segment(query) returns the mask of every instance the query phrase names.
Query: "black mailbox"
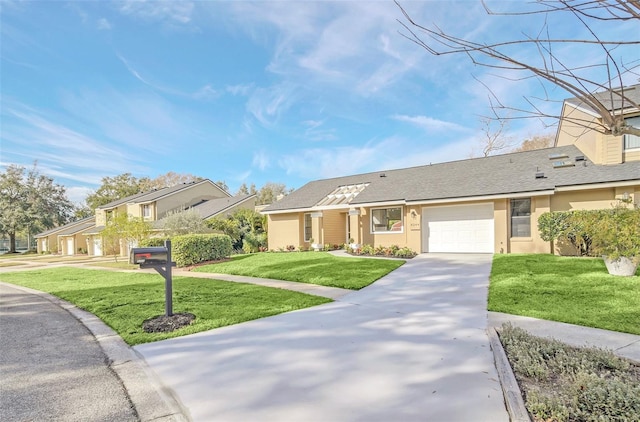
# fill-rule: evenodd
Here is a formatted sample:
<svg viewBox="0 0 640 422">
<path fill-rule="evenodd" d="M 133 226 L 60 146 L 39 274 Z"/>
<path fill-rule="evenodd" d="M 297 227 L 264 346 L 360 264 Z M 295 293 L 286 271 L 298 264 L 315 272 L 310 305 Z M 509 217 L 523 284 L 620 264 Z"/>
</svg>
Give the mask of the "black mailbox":
<svg viewBox="0 0 640 422">
<path fill-rule="evenodd" d="M 145 248 L 133 248 L 130 253 L 130 264 L 139 264 L 147 266 L 150 265 L 166 265 L 168 261 L 168 252 L 166 247 L 147 247 Z"/>
</svg>

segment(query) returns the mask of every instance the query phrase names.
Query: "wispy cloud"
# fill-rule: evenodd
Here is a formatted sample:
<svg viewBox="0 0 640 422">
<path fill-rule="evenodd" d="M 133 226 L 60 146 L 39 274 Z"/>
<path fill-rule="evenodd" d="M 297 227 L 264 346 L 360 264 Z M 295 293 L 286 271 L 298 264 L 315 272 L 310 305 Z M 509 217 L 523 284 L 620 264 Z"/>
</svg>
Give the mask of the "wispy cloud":
<svg viewBox="0 0 640 422">
<path fill-rule="evenodd" d="M 148 21 L 158 21 L 171 24 L 188 24 L 192 19 L 192 15 L 195 3 L 188 1 L 160 0 L 151 1 L 143 0 L 128 0 L 120 3 L 119 10 L 122 14 Z"/>
<path fill-rule="evenodd" d="M 258 88 L 253 92 L 246 105 L 248 111 L 253 115 L 256 120 L 266 127 L 273 126 L 279 119 L 282 114 L 290 107 L 294 100 L 294 90 L 292 85 L 284 83 L 267 88 Z"/>
<path fill-rule="evenodd" d="M 111 25 L 109 21 L 105 18 L 99 18 L 97 22 L 97 29 L 100 30 L 110 30 L 112 26 Z"/>
<path fill-rule="evenodd" d="M 262 150 L 254 152 L 253 157 L 252 164 L 253 166 L 258 168 L 263 171 L 264 170 L 270 166 L 270 159 L 268 155 L 264 150 Z"/>
<path fill-rule="evenodd" d="M 410 123 L 423 129 L 429 131 L 439 131 L 443 132 L 448 131 L 469 131 L 467 127 L 454 123 L 441 120 L 426 116 L 417 116 L 395 115 L 391 117 L 398 121 Z"/>
<path fill-rule="evenodd" d="M 335 129 L 326 129 L 322 128 L 325 122 L 321 120 L 307 120 L 302 122 L 302 125 L 306 127 L 304 134 L 304 139 L 315 142 L 322 141 L 334 141 L 338 139 Z"/>
<path fill-rule="evenodd" d="M 240 84 L 236 85 L 231 85 L 226 87 L 225 90 L 233 95 L 239 95 L 244 96 L 248 95 L 253 88 L 253 84 Z"/>
</svg>

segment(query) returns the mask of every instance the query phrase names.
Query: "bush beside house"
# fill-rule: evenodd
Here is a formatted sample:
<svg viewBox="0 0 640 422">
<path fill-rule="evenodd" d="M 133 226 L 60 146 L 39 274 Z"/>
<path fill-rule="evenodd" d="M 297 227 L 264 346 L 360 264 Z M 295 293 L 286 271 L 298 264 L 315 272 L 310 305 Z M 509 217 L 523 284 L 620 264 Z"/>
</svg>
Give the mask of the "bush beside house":
<svg viewBox="0 0 640 422">
<path fill-rule="evenodd" d="M 229 236 L 222 234 L 190 234 L 188 235 L 181 235 L 172 237 L 172 258 L 178 267 L 182 267 L 208 261 L 220 260 L 229 257 L 233 251 L 231 239 Z M 165 239 L 161 238 L 149 238 L 142 242 L 140 246 L 164 246 Z"/>
<path fill-rule="evenodd" d="M 586 210 L 544 213 L 539 217 L 538 226 L 541 236 L 545 241 L 556 242 L 560 246 L 564 243 L 572 244 L 578 256 L 603 256 L 607 262 L 628 260 L 637 265 L 640 261 L 640 208 L 628 208 L 626 203 L 620 203 L 611 209 L 605 210 Z"/>
</svg>

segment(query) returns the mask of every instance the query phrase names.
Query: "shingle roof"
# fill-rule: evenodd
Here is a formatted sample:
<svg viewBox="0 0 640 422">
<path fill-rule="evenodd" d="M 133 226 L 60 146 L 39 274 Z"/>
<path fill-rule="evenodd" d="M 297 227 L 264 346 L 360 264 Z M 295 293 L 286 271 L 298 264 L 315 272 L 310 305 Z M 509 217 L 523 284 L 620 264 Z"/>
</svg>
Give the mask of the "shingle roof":
<svg viewBox="0 0 640 422">
<path fill-rule="evenodd" d="M 89 221 L 83 222 L 83 223 L 66 229 L 57 234 L 59 235 L 57 236 L 68 236 L 76 234 L 82 232 L 87 229 L 95 226 L 95 218 L 93 218 Z"/>
<path fill-rule="evenodd" d="M 184 189 L 203 183 L 210 183 L 216 186 L 214 183 L 207 179 L 204 179 L 199 181 L 188 183 L 180 184 L 169 187 L 142 192 L 120 199 L 98 207 L 100 209 L 110 209 L 126 203 L 140 203 L 151 202 Z M 225 192 L 221 189 L 222 192 Z"/>
<path fill-rule="evenodd" d="M 206 219 L 214 216 L 222 212 L 256 196 L 255 194 L 253 195 L 244 195 L 226 198 L 211 199 L 192 207 L 195 211 L 199 212 L 203 219 Z"/>
<path fill-rule="evenodd" d="M 616 110 L 616 111 L 633 109 L 637 109 L 640 104 L 640 84 L 623 88 L 621 92 L 626 98 L 624 101 L 619 95 L 615 95 L 608 91 L 604 91 L 593 94 L 598 100 L 602 104 L 611 111 Z M 579 107 L 587 108 L 593 110 L 593 108 L 585 103 L 582 99 L 576 97 L 567 99 L 565 101 Z"/>
<path fill-rule="evenodd" d="M 96 223 L 95 222 L 95 216 L 90 216 L 67 224 L 62 226 L 56 227 L 40 233 L 34 236 L 34 238 L 39 238 L 46 237 L 52 234 L 65 231 L 81 225 L 84 227 L 88 226 L 84 225 L 90 223 L 88 227 Z"/>
<path fill-rule="evenodd" d="M 597 165 L 588 160 L 578 162 L 574 161 L 576 156 L 583 156 L 582 152 L 574 146 L 559 147 L 443 163 L 417 167 L 384 171 L 313 181 L 264 209 L 265 213 L 288 210 L 313 208 L 339 186 L 366 183 L 370 184 L 351 201 L 351 206 L 384 202 L 401 202 L 443 200 L 449 199 L 453 200 L 473 197 L 552 190 L 559 187 L 600 183 L 636 180 L 640 182 L 640 162 L 631 162 L 615 165 Z M 566 154 L 574 166 L 554 169 L 550 154 Z M 536 178 L 536 173 L 544 173 L 544 178 Z"/>
</svg>

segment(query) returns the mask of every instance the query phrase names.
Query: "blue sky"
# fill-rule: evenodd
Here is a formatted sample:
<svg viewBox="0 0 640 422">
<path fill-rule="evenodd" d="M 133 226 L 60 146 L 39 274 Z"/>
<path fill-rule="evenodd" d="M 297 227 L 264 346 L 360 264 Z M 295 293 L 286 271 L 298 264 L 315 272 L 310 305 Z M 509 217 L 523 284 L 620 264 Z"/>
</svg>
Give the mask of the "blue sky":
<svg viewBox="0 0 640 422">
<path fill-rule="evenodd" d="M 431 56 L 401 35 L 401 10 L 391 1 L 288 2 L 175 1 L 67 2 L 4 1 L 1 6 L 1 165 L 18 164 L 29 167 L 36 159 L 40 171 L 67 187 L 68 197 L 77 202 L 99 186 L 101 177 L 125 173 L 153 177 L 172 171 L 226 181 L 233 193 L 242 183 L 261 185 L 270 180 L 296 188 L 313 179 L 468 158 L 480 139 L 480 116 L 490 114 L 487 84 L 505 104 L 523 106 L 523 96 L 545 96 L 560 100 L 568 94 L 550 87 L 545 94 L 534 80 L 510 80 L 518 76 L 477 67 L 461 56 Z M 419 23 L 436 24 L 453 33 L 488 41 L 535 33 L 541 29 L 541 20 L 488 17 L 478 1 L 414 1 L 401 3 Z M 516 140 L 551 131 L 535 120 L 512 122 L 508 134 Z M 555 35 L 577 37 L 583 30 L 564 17 L 549 21 Z M 598 32 L 614 40 L 629 35 L 631 26 L 609 25 Z M 575 63 L 591 64 L 600 58 L 569 48 L 564 56 Z M 629 62 L 638 59 L 638 49 L 616 51 Z M 559 111 L 560 103 L 544 102 L 540 105 L 553 114 Z M 509 3 L 493 2 L 497 9 L 509 7 Z"/>
</svg>

